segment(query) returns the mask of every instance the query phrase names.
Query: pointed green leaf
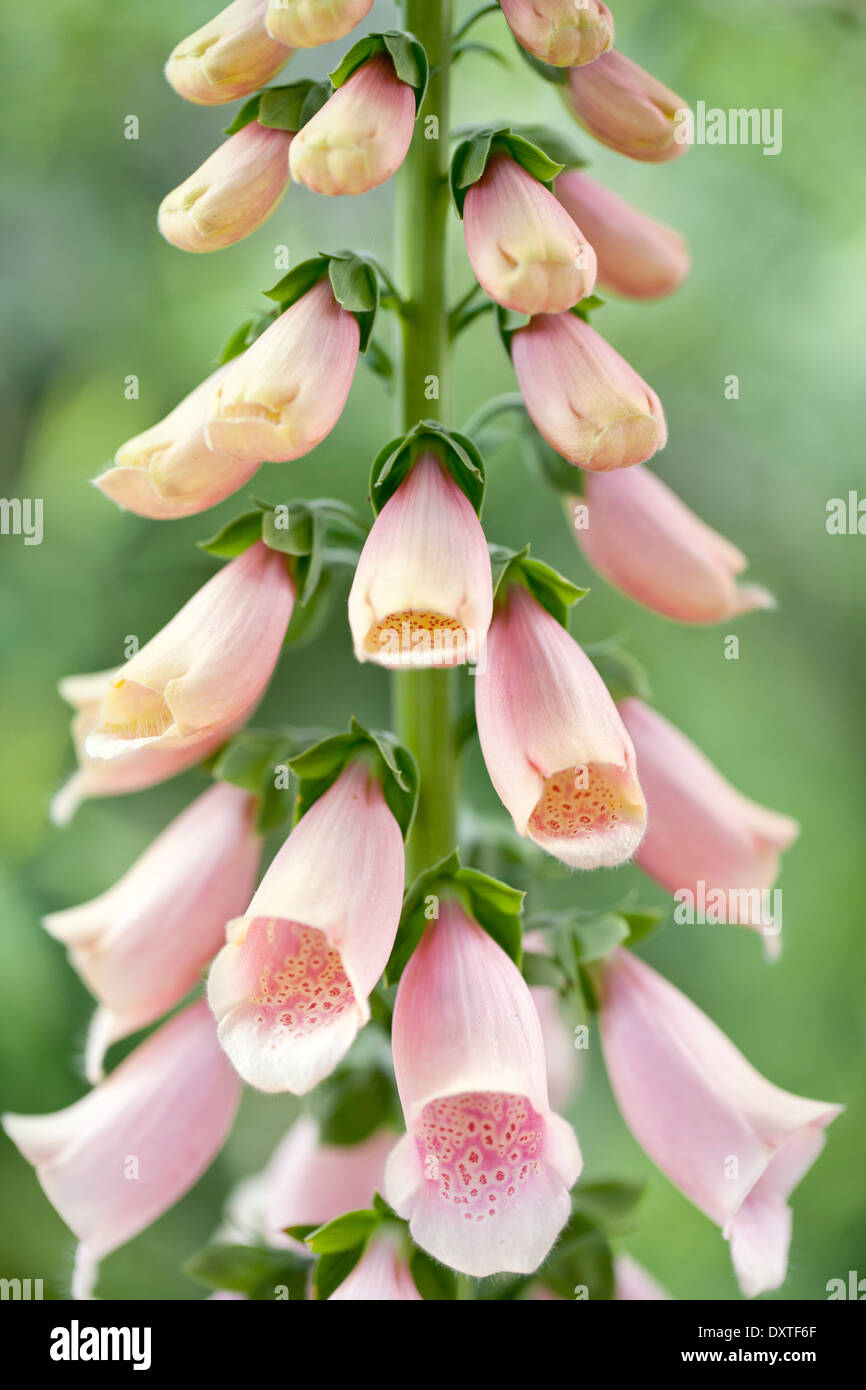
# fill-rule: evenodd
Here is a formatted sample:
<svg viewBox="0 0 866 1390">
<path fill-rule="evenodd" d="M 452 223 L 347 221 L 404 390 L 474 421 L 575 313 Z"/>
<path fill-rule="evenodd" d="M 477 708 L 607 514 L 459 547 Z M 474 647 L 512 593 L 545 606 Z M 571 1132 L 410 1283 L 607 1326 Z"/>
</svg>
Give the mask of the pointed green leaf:
<svg viewBox="0 0 866 1390">
<path fill-rule="evenodd" d="M 224 346 L 218 358 L 218 365 L 224 365 L 243 353 L 268 328 L 274 323 L 278 315 L 277 309 L 266 311 L 247 320 L 235 331 Z"/>
<path fill-rule="evenodd" d="M 291 306 L 318 283 L 328 271 L 330 258 L 322 253 L 299 264 L 288 272 L 275 286 L 263 292 L 266 296 L 281 305 L 283 309 Z"/>
<path fill-rule="evenodd" d="M 511 128 L 514 134 L 521 137 L 543 151 L 550 160 L 556 162 L 564 169 L 583 168 L 589 163 L 583 156 L 571 138 L 545 125 L 523 124 Z"/>
<path fill-rule="evenodd" d="M 218 532 L 206 541 L 198 542 L 198 547 L 208 553 L 221 558 L 233 558 L 239 555 L 262 538 L 262 512 L 257 511 L 245 513 L 229 522 Z"/>
<path fill-rule="evenodd" d="M 563 627 L 567 627 L 568 613 L 571 606 L 582 598 L 588 591 L 577 586 L 544 562 L 531 557 L 529 544 L 519 553 L 503 547 L 490 545 L 493 570 L 494 596 L 500 601 L 505 598 L 509 586 L 514 583 L 522 583 L 541 606 L 545 608 Z"/>
<path fill-rule="evenodd" d="M 460 897 L 467 911 L 519 966 L 521 958 L 522 944 L 521 918 L 524 893 L 475 869 L 461 866 L 458 851 L 456 850 L 417 877 L 406 892 L 400 922 L 385 974 L 389 986 L 396 983 L 422 937 L 427 924 L 438 917 L 438 899 L 444 894 Z"/>
<path fill-rule="evenodd" d="M 386 803 L 400 825 L 405 839 L 411 828 L 417 800 L 418 774 L 414 756 L 388 732 L 375 730 L 368 731 L 352 717 L 349 732 L 326 737 L 289 763 L 300 783 L 296 806 L 298 819 L 334 783 L 352 758 L 363 756 L 370 760 L 372 769 L 381 782 Z"/>
<path fill-rule="evenodd" d="M 259 111 L 262 93 L 258 92 L 243 104 L 223 133 L 230 135 L 234 134 L 257 119 Z"/>
<path fill-rule="evenodd" d="M 338 65 L 330 74 L 331 81 L 335 89 L 343 85 L 361 65 L 377 54 L 386 53 L 391 60 L 398 78 L 414 88 L 416 96 L 416 111 L 420 108 L 426 89 L 429 69 L 426 53 L 423 46 L 413 34 L 404 31 L 390 30 L 382 32 L 367 34 L 348 50 Z"/>
<path fill-rule="evenodd" d="M 317 1228 L 306 1238 L 306 1243 L 315 1254 L 332 1254 L 354 1249 L 357 1245 L 365 1243 L 371 1234 L 382 1221 L 382 1215 L 374 1209 L 362 1209 L 347 1213 Z"/>
<path fill-rule="evenodd" d="M 300 130 L 325 103 L 331 94 L 330 84 L 306 79 L 284 86 L 267 88 L 260 93 L 260 101 L 257 119 L 260 125 L 294 133 Z"/>
<path fill-rule="evenodd" d="M 310 1264 L 309 1260 L 291 1251 L 225 1243 L 211 1245 L 191 1257 L 184 1265 L 184 1270 L 194 1279 L 210 1288 L 241 1293 L 253 1301 L 273 1300 L 277 1287 L 287 1287 L 292 1300 L 303 1301 Z"/>
<path fill-rule="evenodd" d="M 344 1281 L 359 1262 L 365 1250 L 365 1244 L 361 1243 L 351 1249 L 323 1255 L 317 1260 L 314 1275 L 314 1292 L 316 1301 L 326 1301 Z"/>
<path fill-rule="evenodd" d="M 508 126 L 481 127 L 471 132 L 456 146 L 451 164 L 449 179 L 453 200 L 458 214 L 462 219 L 466 191 L 483 176 L 490 158 L 495 153 L 506 154 L 546 187 L 551 187 L 553 179 L 565 167 L 524 135 L 516 133 Z"/>
<path fill-rule="evenodd" d="M 482 458 L 473 441 L 457 431 L 448 430 L 436 420 L 422 420 L 405 435 L 388 443 L 375 458 L 371 469 L 370 492 L 374 513 L 378 513 L 408 475 L 421 453 L 432 452 L 444 463 L 454 480 L 471 502 L 477 514 L 481 514 L 485 488 L 485 472 Z"/>
</svg>

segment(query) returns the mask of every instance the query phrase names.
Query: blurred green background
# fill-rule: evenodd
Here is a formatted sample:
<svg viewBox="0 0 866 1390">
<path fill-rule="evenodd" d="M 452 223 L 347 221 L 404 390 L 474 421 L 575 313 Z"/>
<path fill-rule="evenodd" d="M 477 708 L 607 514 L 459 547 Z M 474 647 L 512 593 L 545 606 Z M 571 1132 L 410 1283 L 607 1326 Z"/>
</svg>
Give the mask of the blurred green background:
<svg viewBox="0 0 866 1390">
<path fill-rule="evenodd" d="M 784 1298 L 823 1299 L 828 1278 L 866 1272 L 866 952 L 863 945 L 864 783 L 864 537 L 827 535 L 825 504 L 862 484 L 862 359 L 866 274 L 861 108 L 866 33 L 856 8 L 753 0 L 618 0 L 617 44 L 694 104 L 783 108 L 784 152 L 770 159 L 755 147 L 699 147 L 669 166 L 637 165 L 582 140 L 596 173 L 638 206 L 680 227 L 693 245 L 694 274 L 675 298 L 649 307 L 610 302 L 596 323 L 663 397 L 671 442 L 655 466 L 688 502 L 750 555 L 753 577 L 779 595 L 779 611 L 704 630 L 677 626 L 635 608 L 589 573 L 571 540 L 555 496 L 530 474 L 511 444 L 489 460 L 485 529 L 493 541 L 534 550 L 592 590 L 572 624 L 581 640 L 622 632 L 648 668 L 658 705 L 750 796 L 798 817 L 804 833 L 784 864 L 785 952 L 777 967 L 765 967 L 755 934 L 737 929 L 668 926 L 647 944 L 645 955 L 708 1011 L 774 1082 L 802 1094 L 847 1103 L 823 1155 L 794 1196 L 794 1240 Z M 185 256 L 157 236 L 156 205 L 218 143 L 227 112 L 182 104 L 160 74 L 170 47 L 214 13 L 216 0 L 157 0 L 123 7 L 106 0 L 49 0 L 5 15 L 6 243 L 3 268 L 2 495 L 45 498 L 42 547 L 2 536 L 2 904 L 2 1109 L 53 1111 L 83 1094 L 79 1055 L 91 1002 L 39 917 L 101 893 L 205 783 L 199 772 L 127 798 L 87 803 L 63 832 L 47 824 L 48 799 L 72 767 L 67 711 L 55 693 L 59 676 L 118 663 L 127 633 L 147 639 L 214 569 L 195 545 L 243 507 L 242 495 L 200 518 L 158 525 L 119 512 L 88 484 L 123 440 L 156 421 L 205 375 L 223 342 L 275 279 L 275 247 L 288 244 L 293 263 L 319 249 L 354 244 L 389 260 L 392 189 L 338 203 L 293 188 L 273 219 L 247 242 L 213 256 Z M 618 1119 L 596 1051 L 574 1113 L 590 1177 L 649 1175 L 649 1192 L 629 1248 L 679 1297 L 730 1299 L 738 1296 L 721 1235 L 650 1167 Z M 246 1095 L 233 1137 L 209 1174 L 177 1208 L 104 1264 L 100 1293 L 111 1298 L 196 1298 L 202 1291 L 177 1268 L 212 1233 L 227 1186 L 261 1165 L 294 1110 L 292 1100 Z M 388 722 L 385 674 L 353 663 L 342 603 L 316 644 L 286 654 L 258 720 L 343 725 L 349 715 Z M 383 384 L 360 365 L 348 409 L 330 438 L 307 459 L 261 471 L 255 490 L 272 499 L 333 494 L 363 507 L 371 455 L 395 432 Z M 73 1240 L 6 1139 L 2 1140 L 0 1275 L 44 1278 L 53 1297 L 66 1293 Z M 571 126 L 555 94 L 515 57 L 500 18 L 477 29 L 510 56 L 507 71 L 478 55 L 463 58 L 455 79 L 456 123 L 519 119 Z M 514 388 L 508 364 L 484 318 L 460 340 L 455 371 L 458 424 L 489 394 Z M 610 902 L 635 883 L 649 902 L 666 900 L 635 868 L 554 883 L 548 902 Z M 475 804 L 499 813 L 479 757 L 470 757 L 466 792 Z M 296 55 L 289 76 L 321 75 L 336 59 L 332 49 Z M 454 296 L 470 283 L 457 222 L 452 226 Z M 395 7 L 378 0 L 369 20 L 380 30 L 396 20 Z M 723 659 L 725 632 L 740 634 L 740 660 Z M 140 400 L 124 399 L 124 377 L 140 376 Z M 739 375 L 740 400 L 724 399 L 724 377 Z M 124 140 L 124 118 L 139 116 L 140 139 Z"/>
</svg>

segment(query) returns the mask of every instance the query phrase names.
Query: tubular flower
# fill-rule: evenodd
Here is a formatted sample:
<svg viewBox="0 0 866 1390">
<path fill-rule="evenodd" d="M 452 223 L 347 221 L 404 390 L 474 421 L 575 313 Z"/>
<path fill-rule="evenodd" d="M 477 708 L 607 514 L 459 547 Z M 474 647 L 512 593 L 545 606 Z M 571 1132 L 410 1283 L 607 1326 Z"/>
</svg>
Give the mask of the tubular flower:
<svg viewBox="0 0 866 1390">
<path fill-rule="evenodd" d="M 34 1166 L 46 1196 L 80 1241 L 71 1296 L 79 1300 L 91 1296 L 100 1259 L 126 1243 L 170 1208 L 193 1185 L 218 1153 L 232 1124 L 240 1093 L 240 1083 L 217 1043 L 213 1022 L 202 1000 L 178 1014 L 145 1041 L 97 1087 L 65 1110 L 39 1116 L 5 1115 L 3 1126 L 24 1157 Z"/>
<path fill-rule="evenodd" d="M 294 604 L 294 587 L 284 556 L 258 542 L 220 569 L 183 607 L 168 624 L 112 677 L 94 728 L 86 737 L 85 750 L 90 758 L 121 758 L 140 748 L 183 749 L 219 735 L 222 739 L 246 718 L 261 697 L 277 661 Z"/>
<path fill-rule="evenodd" d="M 526 314 L 554 314 L 570 308 L 593 290 L 596 276 L 596 254 L 568 213 L 547 188 L 507 155 L 493 154 L 482 177 L 467 190 L 464 206 L 464 230 L 467 252 L 474 275 L 489 296 L 507 308 Z"/>
<path fill-rule="evenodd" d="M 374 0 L 269 0 L 267 7 L 266 24 L 269 33 L 282 42 L 294 48 L 308 48 L 339 41 L 367 16 Z"/>
<path fill-rule="evenodd" d="M 566 515 L 575 519 L 574 535 L 587 560 L 601 575 L 631 598 L 658 613 L 683 622 L 710 623 L 726 620 L 757 608 L 773 607 L 773 597 L 757 585 L 738 586 L 736 578 L 748 564 L 744 555 L 727 540 L 704 523 L 653 473 L 639 465 L 627 470 L 605 474 L 586 473 L 582 498 L 565 498 Z"/>
<path fill-rule="evenodd" d="M 369 1242 L 359 1262 L 330 1297 L 330 1301 L 423 1301 L 411 1275 L 408 1262 L 402 1250 L 399 1236 L 386 1228 L 375 1233 Z"/>
<path fill-rule="evenodd" d="M 316 1122 L 309 1115 L 301 1115 L 289 1129 L 262 1173 L 239 1184 L 228 1201 L 226 1238 L 251 1242 L 262 1238 L 272 1247 L 298 1248 L 299 1243 L 284 1233 L 287 1227 L 298 1225 L 321 1226 L 348 1212 L 371 1207 L 375 1193 L 382 1189 L 386 1159 L 395 1139 L 393 1134 L 382 1129 L 356 1145 L 322 1143 Z"/>
<path fill-rule="evenodd" d="M 93 1085 L 101 1079 L 103 1059 L 109 1045 L 159 1018 L 183 998 L 223 943 L 226 921 L 242 910 L 254 889 L 262 845 L 253 828 L 255 801 L 249 794 L 230 784 L 215 784 L 168 826 L 116 885 L 94 901 L 48 915 L 42 922 L 48 931 L 68 947 L 72 963 L 100 1004 L 89 1033 L 86 1057 L 87 1078 Z"/>
<path fill-rule="evenodd" d="M 79 766 L 52 801 L 50 811 L 52 821 L 60 826 L 68 823 L 83 800 L 129 793 L 155 785 L 176 775 L 209 756 L 224 742 L 230 730 L 220 730 L 208 738 L 188 746 L 138 746 L 127 755 L 106 761 L 92 758 L 86 752 L 86 740 L 97 724 L 102 704 L 118 672 L 110 671 L 67 677 L 60 682 L 60 694 L 73 708 L 72 734 Z"/>
<path fill-rule="evenodd" d="M 317 193 L 331 196 L 364 193 L 386 181 L 402 164 L 411 143 L 416 113 L 415 89 L 398 78 L 391 60 L 382 54 L 363 63 L 304 126 L 293 141 L 289 157 L 292 178 Z"/>
<path fill-rule="evenodd" d="M 601 982 L 600 1027 L 605 1060 L 614 1094 L 630 1129 L 657 1166 L 697 1206 L 723 1230 L 742 1292 L 748 1297 L 779 1287 L 785 1279 L 793 1216 L 786 1200 L 820 1153 L 825 1141 L 824 1129 L 843 1111 L 841 1106 L 802 1098 L 776 1087 L 759 1074 L 716 1025 L 686 997 L 629 951 L 618 950 L 606 961 Z"/>
<path fill-rule="evenodd" d="M 242 487 L 256 471 L 258 464 L 241 463 L 230 455 L 209 448 L 205 436 L 208 406 L 217 384 L 230 369 L 226 364 L 205 380 L 159 423 L 129 440 L 118 449 L 113 466 L 94 480 L 94 485 L 120 506 L 139 515 L 158 520 L 172 519 L 196 514 L 215 505 Z"/>
<path fill-rule="evenodd" d="M 529 1273 L 543 1261 L 570 1213 L 569 1192 L 583 1165 L 573 1129 L 549 1108 L 541 1027 L 527 986 L 515 964 L 456 901 L 445 901 L 410 959 L 400 981 L 393 1021 L 394 1064 L 407 1130 L 391 1154 L 386 1171 L 386 1199 L 409 1223 L 413 1240 L 438 1260 L 472 1276 L 482 1277 L 502 1271 Z"/>
<path fill-rule="evenodd" d="M 375 661 L 386 667 L 417 666 L 449 666 L 481 658 L 492 611 L 492 580 L 489 554 L 481 525 L 469 500 L 434 453 L 426 452 L 417 459 L 411 471 L 384 505 L 364 545 L 350 593 L 348 609 L 356 659 Z"/>
<path fill-rule="evenodd" d="M 362 762 L 351 763 L 302 818 L 273 861 L 244 916 L 229 924 L 226 945 L 216 958 L 209 979 L 209 1001 L 218 1021 L 220 1041 L 243 1079 L 263 1091 L 306 1093 L 333 1070 L 370 1016 L 368 997 L 388 961 L 400 916 L 404 876 L 403 847 L 399 825 L 386 804 L 381 787 Z"/>
<path fill-rule="evenodd" d="M 254 120 L 234 134 L 211 154 L 199 168 L 163 199 L 158 212 L 158 227 L 165 239 L 184 251 L 207 252 L 224 248 L 243 239 L 263 224 L 279 204 L 289 184 L 288 152 L 294 135 L 288 131 L 268 128 Z"/>
<path fill-rule="evenodd" d="M 660 398 L 634 370 L 589 324 L 571 312 L 555 315 L 538 315 L 512 335 L 512 359 L 523 399 L 534 425 L 555 451 L 570 462 L 595 472 L 632 466 L 649 458 L 667 442 L 667 430 Z"/>
<path fill-rule="evenodd" d="M 581 229 L 596 253 L 599 283 L 621 295 L 634 299 L 658 298 L 676 290 L 690 272 L 691 260 L 687 244 L 678 232 L 638 211 L 608 189 L 577 170 L 570 170 L 558 176 L 555 186 L 556 197 Z"/>
<path fill-rule="evenodd" d="M 479 738 L 488 773 L 519 834 L 531 838 L 545 850 L 575 868 L 588 869 L 619 864 L 634 854 L 646 828 L 646 803 L 637 776 L 633 743 L 600 676 L 579 646 L 521 584 L 512 584 L 496 609 L 489 633 L 486 669 L 476 674 L 475 705 Z"/>
<path fill-rule="evenodd" d="M 266 460 L 285 461 L 306 455 L 332 431 L 342 412 L 355 374 L 361 335 L 356 317 L 339 305 L 325 277 L 289 308 L 239 357 L 233 360 L 212 393 L 206 430 L 208 446 L 254 466 Z"/>
<path fill-rule="evenodd" d="M 592 63 L 611 48 L 614 40 L 614 19 L 609 9 L 599 0 L 501 0 L 501 8 L 508 24 L 518 42 L 537 59 L 553 66 L 568 67 Z"/>
<path fill-rule="evenodd" d="M 666 162 L 683 153 L 689 144 L 679 136 L 687 103 L 634 62 L 614 49 L 590 65 L 569 69 L 567 85 L 561 89 L 568 108 L 584 129 L 601 143 L 621 154 L 645 162 Z"/>
<path fill-rule="evenodd" d="M 235 0 L 212 20 L 176 46 L 169 57 L 165 71 L 167 79 L 181 97 L 198 104 L 211 105 L 227 103 L 249 94 L 268 83 L 287 63 L 292 54 L 291 49 L 268 33 L 265 22 L 268 0 Z"/>
<path fill-rule="evenodd" d="M 649 809 L 649 828 L 636 857 L 641 868 L 672 894 L 685 909 L 710 908 L 710 920 L 760 928 L 769 955 L 777 955 L 781 944 L 781 914 L 771 889 L 779 873 L 780 852 L 792 845 L 800 830 L 795 820 L 762 807 L 739 793 L 682 733 L 639 699 L 628 698 L 618 708 L 634 742 Z"/>
</svg>

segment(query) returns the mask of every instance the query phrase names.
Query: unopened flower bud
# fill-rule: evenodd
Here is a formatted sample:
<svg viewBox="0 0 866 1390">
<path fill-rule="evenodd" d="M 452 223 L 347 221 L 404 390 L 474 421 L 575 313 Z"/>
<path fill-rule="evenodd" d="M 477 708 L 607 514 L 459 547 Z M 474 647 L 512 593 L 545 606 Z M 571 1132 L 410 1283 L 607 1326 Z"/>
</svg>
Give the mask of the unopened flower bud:
<svg viewBox="0 0 866 1390">
<path fill-rule="evenodd" d="M 269 0 L 266 18 L 268 32 L 284 43 L 294 48 L 309 48 L 335 42 L 344 37 L 367 16 L 374 0 Z"/>
<path fill-rule="evenodd" d="M 288 162 L 289 147 L 293 137 L 289 132 L 264 127 L 253 121 L 231 136 L 191 175 L 163 199 L 158 214 L 159 229 L 166 240 L 184 251 L 207 252 L 224 248 L 245 238 L 264 223 L 280 202 L 290 181 Z"/>
<path fill-rule="evenodd" d="M 593 248 L 597 257 L 599 283 L 621 295 L 635 299 L 656 298 L 673 292 L 683 282 L 691 267 L 691 260 L 686 242 L 674 229 L 639 212 L 611 191 L 578 170 L 569 170 L 556 178 L 555 195 L 578 225 Z"/>
<path fill-rule="evenodd" d="M 464 232 L 468 256 L 475 276 L 489 296 L 505 307 L 524 314 L 552 314 L 568 309 L 594 290 L 597 256 L 569 214 L 548 189 L 506 154 L 493 154 L 482 177 L 467 190 L 464 206 Z"/>
<path fill-rule="evenodd" d="M 206 431 L 207 444 L 247 463 L 290 460 L 308 453 L 330 433 L 342 413 L 354 376 L 358 358 L 360 332 L 357 319 L 337 302 L 326 276 L 278 317 L 230 367 L 213 392 Z"/>
<path fill-rule="evenodd" d="M 525 49 L 542 62 L 555 66 L 568 67 L 592 63 L 611 48 L 614 38 L 614 21 L 610 10 L 599 0 L 500 0 L 503 14 L 516 39 Z"/>
<path fill-rule="evenodd" d="M 385 182 L 401 165 L 411 144 L 416 113 L 416 95 L 413 87 L 398 78 L 390 58 L 380 53 L 364 62 L 305 125 L 293 141 L 289 159 L 292 178 L 318 193 L 328 195 L 361 194 Z"/>
<path fill-rule="evenodd" d="M 291 49 L 267 32 L 265 22 L 268 0 L 235 0 L 226 9 L 175 47 L 166 65 L 166 77 L 179 95 L 196 104 L 213 105 L 230 102 L 247 95 L 268 83 L 282 68 L 293 54 Z"/>
<path fill-rule="evenodd" d="M 688 144 L 680 136 L 683 118 L 679 113 L 687 111 L 686 103 L 649 73 L 615 49 L 589 65 L 570 68 L 567 86 L 562 89 L 567 105 L 580 124 L 599 142 L 628 157 L 647 162 L 666 162 L 683 153 Z"/>
<path fill-rule="evenodd" d="M 557 315 L 538 315 L 512 337 L 512 359 L 525 406 L 537 429 L 559 455 L 584 469 L 602 471 L 627 467 L 646 460 L 666 444 L 667 432 L 663 409 L 657 395 L 638 374 L 587 322 L 569 312 Z"/>
</svg>

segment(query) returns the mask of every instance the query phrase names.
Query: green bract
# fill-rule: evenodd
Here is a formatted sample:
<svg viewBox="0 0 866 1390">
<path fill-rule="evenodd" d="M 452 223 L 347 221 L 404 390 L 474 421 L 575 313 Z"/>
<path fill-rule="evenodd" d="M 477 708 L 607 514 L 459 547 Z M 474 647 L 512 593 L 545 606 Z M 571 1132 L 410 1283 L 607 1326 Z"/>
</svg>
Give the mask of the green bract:
<svg viewBox="0 0 866 1390">
<path fill-rule="evenodd" d="M 561 911 L 536 914 L 525 922 L 526 932 L 543 931 L 551 953 L 529 952 L 524 959 L 524 974 L 529 984 L 553 987 L 563 994 L 572 990 L 586 994 L 588 981 L 586 966 L 603 959 L 612 951 L 623 945 L 633 946 L 652 932 L 661 920 L 661 910 L 636 906 L 629 899 L 608 909 L 591 909 L 569 908 Z"/>
<path fill-rule="evenodd" d="M 224 129 L 226 134 L 233 134 L 254 121 L 265 127 L 295 132 L 301 129 L 324 104 L 332 93 L 330 83 L 306 79 L 292 84 L 267 88 L 249 99 L 241 108 L 230 125 Z"/>
<path fill-rule="evenodd" d="M 369 255 L 348 250 L 332 253 L 321 253 L 295 267 L 265 294 L 281 305 L 281 312 L 295 303 L 327 274 L 335 297 L 341 306 L 356 317 L 361 333 L 360 352 L 366 352 L 373 329 L 380 300 L 379 277 L 383 272 L 377 260 Z"/>
<path fill-rule="evenodd" d="M 507 953 L 516 964 L 520 965 L 522 946 L 521 916 L 524 893 L 477 870 L 460 865 L 459 853 L 456 849 L 452 854 L 421 874 L 407 891 L 393 950 L 385 971 L 388 984 L 394 984 L 398 980 L 421 938 L 428 923 L 436 918 L 429 916 L 430 900 L 449 895 L 461 899 L 469 913 Z"/>
<path fill-rule="evenodd" d="M 342 566 L 354 567 L 367 528 L 352 507 L 336 499 L 293 499 L 280 505 L 254 499 L 257 510 L 247 512 L 227 523 L 216 535 L 198 544 L 202 549 L 221 558 L 234 558 L 261 539 L 269 547 L 292 557 L 292 574 L 296 588 L 296 608 L 306 609 L 317 596 L 329 571 Z M 286 641 L 294 641 L 300 634 L 300 619 L 296 626 L 294 613 Z"/>
<path fill-rule="evenodd" d="M 557 174 L 562 171 L 564 165 L 549 157 L 544 150 L 507 126 L 479 128 L 463 138 L 454 150 L 450 170 L 450 184 L 453 200 L 459 216 L 462 217 L 466 191 L 483 176 L 492 153 L 503 153 L 515 160 L 532 176 L 549 188 Z"/>
<path fill-rule="evenodd" d="M 276 309 L 272 309 L 249 319 L 243 322 L 231 336 L 223 348 L 218 359 L 218 364 L 223 365 L 240 355 L 276 320 L 280 311 Z"/>
<path fill-rule="evenodd" d="M 483 461 L 475 445 L 468 437 L 455 431 L 450 431 L 434 420 L 423 420 L 404 436 L 391 441 L 377 455 L 372 466 L 370 484 L 370 497 L 376 515 L 407 476 L 419 455 L 425 452 L 432 452 L 443 461 L 457 484 L 468 498 L 476 512 L 480 517 L 484 497 L 485 477 Z"/>
<path fill-rule="evenodd" d="M 544 562 L 531 557 L 529 544 L 520 553 L 501 546 L 491 545 L 490 549 L 493 574 L 494 598 L 503 593 L 511 583 L 523 583 L 532 595 L 563 627 L 567 627 L 568 611 L 573 604 L 581 599 L 588 591 L 577 586 Z"/>
<path fill-rule="evenodd" d="M 251 1301 L 274 1301 L 276 1289 L 285 1289 L 288 1301 L 304 1301 L 310 1265 L 309 1258 L 289 1250 L 278 1250 L 255 1246 L 224 1244 L 214 1244 L 200 1251 L 185 1263 L 184 1269 L 187 1274 L 209 1288 L 240 1293 Z"/>
<path fill-rule="evenodd" d="M 417 113 L 425 94 L 429 73 L 429 65 L 424 47 L 414 35 L 404 31 L 391 30 L 367 34 L 346 53 L 339 64 L 329 75 L 335 89 L 343 85 L 361 65 L 378 54 L 384 53 L 391 59 L 397 78 L 415 89 Z"/>
<path fill-rule="evenodd" d="M 299 784 L 295 813 L 298 819 L 337 779 L 347 764 L 354 758 L 363 756 L 369 759 L 375 774 L 381 782 L 386 803 L 399 823 L 405 840 L 411 828 L 418 796 L 418 772 L 414 757 L 390 732 L 365 729 L 353 716 L 348 732 L 330 735 L 288 762 Z"/>
</svg>

